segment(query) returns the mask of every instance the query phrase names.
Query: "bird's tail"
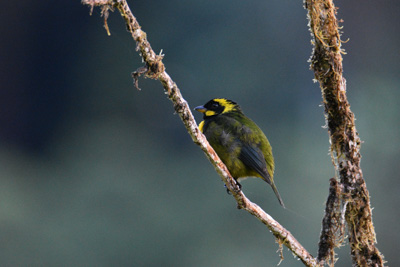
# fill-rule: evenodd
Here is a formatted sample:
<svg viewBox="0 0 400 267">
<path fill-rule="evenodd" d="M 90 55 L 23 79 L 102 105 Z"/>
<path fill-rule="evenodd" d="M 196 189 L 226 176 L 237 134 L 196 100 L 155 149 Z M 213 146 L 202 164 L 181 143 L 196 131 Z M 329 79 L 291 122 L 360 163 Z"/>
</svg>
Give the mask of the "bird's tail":
<svg viewBox="0 0 400 267">
<path fill-rule="evenodd" d="M 276 187 L 272 181 L 271 186 L 276 196 L 277 197 L 280 204 L 284 209 L 285 207 L 285 206 L 281 197 Z"/>
</svg>

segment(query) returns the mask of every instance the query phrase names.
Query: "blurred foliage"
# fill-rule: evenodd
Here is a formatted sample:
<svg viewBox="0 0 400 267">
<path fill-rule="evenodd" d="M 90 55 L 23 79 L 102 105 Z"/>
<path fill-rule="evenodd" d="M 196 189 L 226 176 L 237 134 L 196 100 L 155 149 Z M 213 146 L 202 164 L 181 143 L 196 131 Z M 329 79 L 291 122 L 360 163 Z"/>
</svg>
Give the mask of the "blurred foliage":
<svg viewBox="0 0 400 267">
<path fill-rule="evenodd" d="M 130 73 L 143 64 L 118 12 L 110 14 L 109 24 L 112 36 L 107 36 L 97 9 L 90 18 L 88 8 L 76 2 L 25 1 L 3 3 L 2 14 L 0 62 L 0 234 L 3 240 L 0 255 L 1 266 L 276 266 L 280 259 L 273 236 L 253 217 L 237 209 L 233 198 L 227 194 L 217 175 L 202 153 L 192 142 L 157 81 L 140 79 L 141 91 L 135 91 Z M 328 141 L 318 85 L 312 82 L 313 74 L 308 68 L 311 48 L 306 16 L 301 1 L 189 1 L 128 1 L 156 51 L 164 50 L 166 70 L 177 83 L 192 108 L 214 97 L 228 97 L 240 103 L 244 111 L 264 129 L 272 144 L 276 161 L 276 183 L 289 210 L 283 210 L 277 203 L 268 185 L 255 179 L 242 182 L 245 194 L 285 226 L 312 254 L 316 254 L 321 221 L 330 179 L 335 175 L 328 150 Z M 338 17 L 343 19 L 345 45 L 344 68 L 349 98 L 363 144 L 363 171 L 371 197 L 379 248 L 392 266 L 400 265 L 395 244 L 399 238 L 398 183 L 400 140 L 399 98 L 400 38 L 398 33 L 400 2 L 366 0 L 360 5 L 341 0 L 335 2 L 339 9 Z M 337 250 L 340 259 L 337 266 L 350 266 L 349 250 L 347 246 Z M 283 266 L 301 266 L 285 248 Z"/>
</svg>

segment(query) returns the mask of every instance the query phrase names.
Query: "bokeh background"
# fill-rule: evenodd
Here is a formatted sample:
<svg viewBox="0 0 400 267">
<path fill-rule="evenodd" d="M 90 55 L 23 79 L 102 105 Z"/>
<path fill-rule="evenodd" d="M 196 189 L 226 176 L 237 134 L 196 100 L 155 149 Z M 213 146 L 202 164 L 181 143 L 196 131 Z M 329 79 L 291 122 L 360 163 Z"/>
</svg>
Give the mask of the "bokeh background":
<svg viewBox="0 0 400 267">
<path fill-rule="evenodd" d="M 134 88 L 130 73 L 143 64 L 118 12 L 111 13 L 109 21 L 111 36 L 106 36 L 99 8 L 89 17 L 89 9 L 76 1 L 22 1 L 2 2 L 0 36 L 0 266 L 276 266 L 279 261 L 278 247 L 269 231 L 251 215 L 237 209 L 233 198 L 226 194 L 223 184 L 201 151 L 191 140 L 158 81 L 140 79 L 141 92 Z M 168 1 L 128 1 L 156 52 L 163 50 L 167 71 L 178 85 L 192 108 L 216 97 L 227 97 L 240 103 L 244 111 L 264 129 L 273 146 L 276 163 L 275 181 L 289 210 L 281 209 L 269 186 L 260 180 L 252 179 L 243 182 L 244 193 L 285 226 L 312 254 L 316 254 L 321 222 L 330 179 L 335 176 L 328 149 L 329 145 L 324 119 L 319 86 L 312 81 L 313 75 L 308 62 L 312 48 L 302 1 L 255 0 L 245 1 Z M 344 46 L 344 74 L 347 80 L 348 95 L 362 141 L 362 168 L 370 194 L 378 245 L 391 266 L 400 266 L 397 248 L 400 237 L 399 187 L 400 125 L 399 107 L 400 61 L 400 2 L 394 0 L 357 2 L 341 0 L 334 3 L 339 7 L 338 18 L 343 19 L 343 40 L 350 40 Z M 338 266 L 350 266 L 349 245 L 337 250 L 339 258 Z M 285 247 L 283 266 L 302 266 Z"/>
</svg>

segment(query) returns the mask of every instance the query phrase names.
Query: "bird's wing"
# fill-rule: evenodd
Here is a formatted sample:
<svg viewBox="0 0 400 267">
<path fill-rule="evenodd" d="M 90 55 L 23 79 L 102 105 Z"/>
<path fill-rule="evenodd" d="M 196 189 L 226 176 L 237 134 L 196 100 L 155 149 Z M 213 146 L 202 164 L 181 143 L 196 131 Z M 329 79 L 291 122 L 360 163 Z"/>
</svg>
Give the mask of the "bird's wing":
<svg viewBox="0 0 400 267">
<path fill-rule="evenodd" d="M 241 149 L 240 153 L 239 158 L 248 168 L 252 169 L 261 175 L 265 181 L 269 184 L 271 184 L 271 179 L 269 174 L 267 170 L 267 166 L 266 161 L 262 152 L 259 148 L 252 146 L 248 144 L 244 144 Z"/>
</svg>

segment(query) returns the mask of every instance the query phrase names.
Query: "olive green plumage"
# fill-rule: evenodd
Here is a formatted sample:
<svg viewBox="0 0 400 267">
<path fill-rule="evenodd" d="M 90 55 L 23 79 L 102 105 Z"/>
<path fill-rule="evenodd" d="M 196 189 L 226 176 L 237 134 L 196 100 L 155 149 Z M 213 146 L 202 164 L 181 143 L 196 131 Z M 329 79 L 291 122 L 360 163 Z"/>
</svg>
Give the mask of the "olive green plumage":
<svg viewBox="0 0 400 267">
<path fill-rule="evenodd" d="M 222 98 L 217 98 L 209 101 L 203 106 L 199 106 L 194 109 L 203 113 L 203 120 L 199 125 L 200 130 L 204 133 L 208 141 L 213 148 L 227 167 L 233 177 L 239 182 L 240 179 L 248 177 L 258 177 L 264 180 L 271 186 L 281 205 L 285 207 L 273 180 L 274 168 L 274 160 L 271 146 L 267 138 L 261 129 L 250 119 L 243 114 L 241 108 L 233 101 Z"/>
</svg>

